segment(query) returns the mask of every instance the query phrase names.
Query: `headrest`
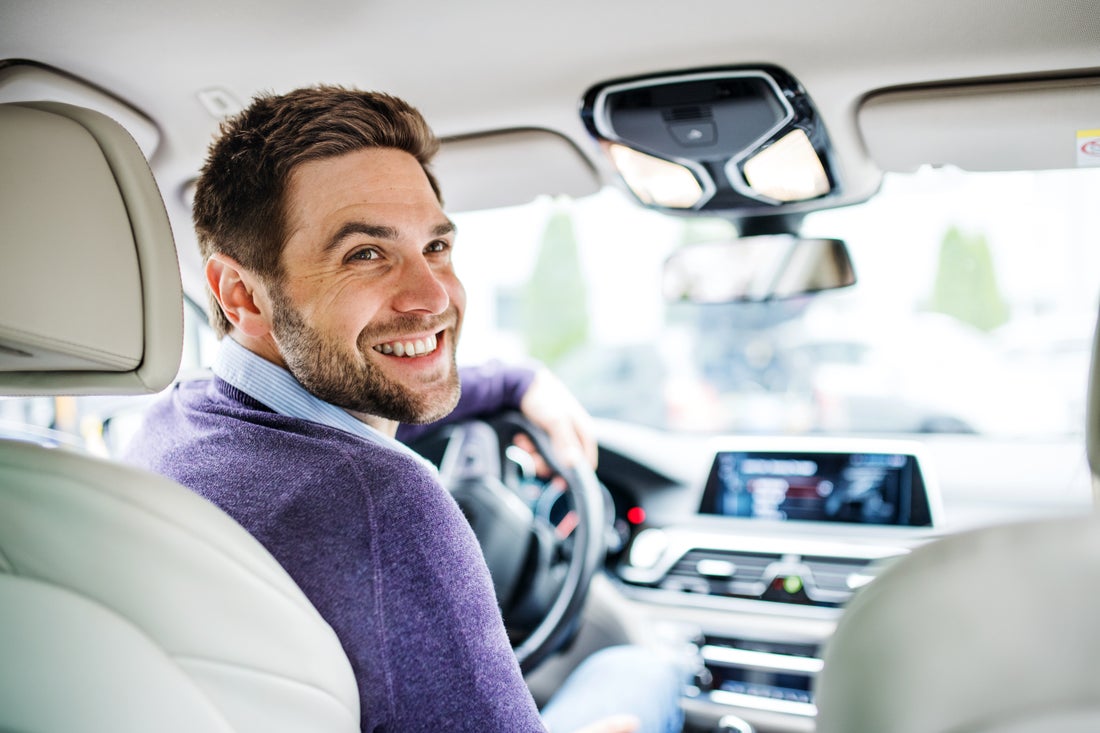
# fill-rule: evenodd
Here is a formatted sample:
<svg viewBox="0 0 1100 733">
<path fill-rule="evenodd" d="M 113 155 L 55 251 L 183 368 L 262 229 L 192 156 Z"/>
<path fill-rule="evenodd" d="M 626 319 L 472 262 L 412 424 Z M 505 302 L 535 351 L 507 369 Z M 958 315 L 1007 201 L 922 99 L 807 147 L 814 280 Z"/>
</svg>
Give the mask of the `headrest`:
<svg viewBox="0 0 1100 733">
<path fill-rule="evenodd" d="M 0 103 L 0 225 L 3 241 L 3 265 L 0 269 L 0 395 L 139 394 L 159 391 L 171 382 L 179 367 L 182 349 L 182 288 L 174 243 L 163 201 L 143 153 L 122 126 L 98 112 L 57 102 Z"/>
</svg>

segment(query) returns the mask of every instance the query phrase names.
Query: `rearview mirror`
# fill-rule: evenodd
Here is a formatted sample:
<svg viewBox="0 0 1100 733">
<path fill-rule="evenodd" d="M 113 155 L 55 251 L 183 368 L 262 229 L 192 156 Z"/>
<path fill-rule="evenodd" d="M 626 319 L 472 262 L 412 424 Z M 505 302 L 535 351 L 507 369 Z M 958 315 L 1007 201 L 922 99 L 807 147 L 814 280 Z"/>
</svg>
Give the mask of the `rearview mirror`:
<svg viewBox="0 0 1100 733">
<path fill-rule="evenodd" d="M 667 301 L 711 304 L 776 300 L 853 285 L 856 280 L 848 249 L 843 241 L 835 239 L 804 239 L 792 235 L 780 234 L 749 237 L 733 240 L 690 245 L 676 252 L 666 260 L 663 277 L 663 293 Z"/>
</svg>

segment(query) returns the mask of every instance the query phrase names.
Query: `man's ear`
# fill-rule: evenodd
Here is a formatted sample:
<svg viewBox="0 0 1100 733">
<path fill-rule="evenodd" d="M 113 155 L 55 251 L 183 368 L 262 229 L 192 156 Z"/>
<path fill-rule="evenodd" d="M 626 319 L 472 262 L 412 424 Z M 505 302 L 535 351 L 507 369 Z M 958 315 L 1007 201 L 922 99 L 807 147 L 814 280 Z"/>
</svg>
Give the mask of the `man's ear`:
<svg viewBox="0 0 1100 733">
<path fill-rule="evenodd" d="M 256 338 L 265 336 L 271 331 L 270 304 L 266 289 L 260 278 L 227 255 L 215 253 L 206 261 L 205 272 L 207 283 L 227 318 L 243 335 Z"/>
</svg>

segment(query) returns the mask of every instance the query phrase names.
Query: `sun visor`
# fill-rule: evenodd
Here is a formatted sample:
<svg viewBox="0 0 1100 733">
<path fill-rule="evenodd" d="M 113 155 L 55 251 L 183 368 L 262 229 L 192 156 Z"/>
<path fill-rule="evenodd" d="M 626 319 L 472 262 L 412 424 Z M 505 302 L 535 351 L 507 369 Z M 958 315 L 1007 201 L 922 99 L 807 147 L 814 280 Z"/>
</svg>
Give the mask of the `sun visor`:
<svg viewBox="0 0 1100 733">
<path fill-rule="evenodd" d="M 924 164 L 949 165 L 972 171 L 1060 169 L 1100 165 L 1100 77 L 1020 82 L 1004 82 L 886 91 L 868 96 L 858 110 L 858 123 L 870 155 L 882 171 L 909 172 Z"/>
<path fill-rule="evenodd" d="M 1094 332 L 1092 357 L 1090 365 L 1089 380 L 1086 403 L 1086 425 L 1085 432 L 1087 455 L 1088 462 L 1092 473 L 1094 496 L 1094 504 L 1100 506 L 1100 324 Z"/>
<path fill-rule="evenodd" d="M 541 195 L 564 195 L 579 197 L 596 193 L 600 187 L 597 171 L 588 159 L 566 138 L 550 131 L 532 128 L 501 131 L 443 139 L 440 151 L 433 162 L 432 168 L 441 186 L 446 210 L 456 212 L 496 208 L 526 203 Z"/>
</svg>

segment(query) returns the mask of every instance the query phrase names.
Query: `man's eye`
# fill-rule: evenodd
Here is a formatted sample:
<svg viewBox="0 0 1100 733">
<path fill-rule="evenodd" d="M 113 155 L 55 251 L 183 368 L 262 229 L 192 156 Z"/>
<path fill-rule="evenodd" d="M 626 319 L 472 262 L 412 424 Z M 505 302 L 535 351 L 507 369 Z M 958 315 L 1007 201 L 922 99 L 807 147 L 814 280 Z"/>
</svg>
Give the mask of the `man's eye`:
<svg viewBox="0 0 1100 733">
<path fill-rule="evenodd" d="M 378 251 L 372 248 L 363 248 L 352 253 L 348 260 L 370 261 L 378 258 Z"/>
<path fill-rule="evenodd" d="M 439 240 L 429 244 L 425 249 L 425 253 L 437 253 L 446 251 L 449 247 L 449 243 L 444 240 Z"/>
</svg>

